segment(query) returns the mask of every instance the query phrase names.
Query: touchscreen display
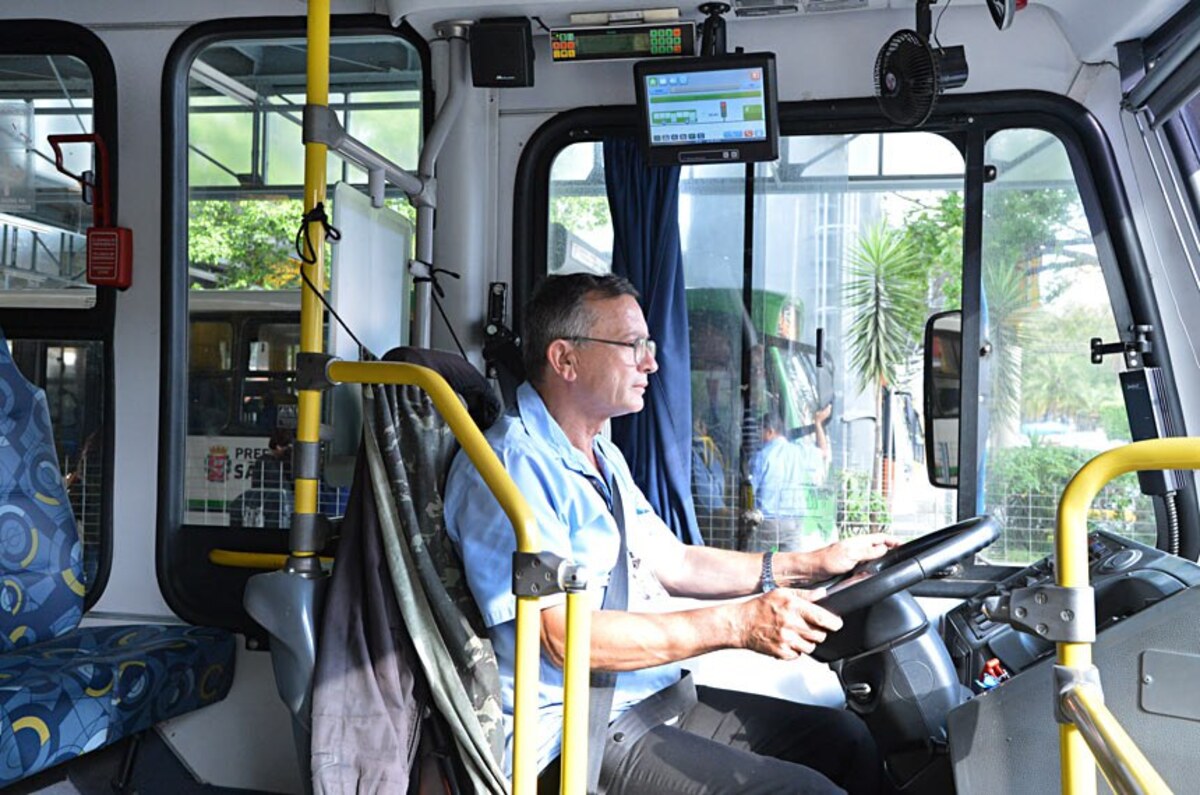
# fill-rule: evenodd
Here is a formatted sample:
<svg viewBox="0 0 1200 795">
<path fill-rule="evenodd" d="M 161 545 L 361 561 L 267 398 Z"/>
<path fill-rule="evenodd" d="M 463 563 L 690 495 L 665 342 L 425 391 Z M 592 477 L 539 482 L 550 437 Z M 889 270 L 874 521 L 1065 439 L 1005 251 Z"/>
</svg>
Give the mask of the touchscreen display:
<svg viewBox="0 0 1200 795">
<path fill-rule="evenodd" d="M 766 109 L 767 100 L 764 69 L 757 67 L 644 75 L 645 95 L 647 104 L 650 141 L 652 145 L 690 145 L 704 143 L 759 142 L 768 140 Z"/>
</svg>

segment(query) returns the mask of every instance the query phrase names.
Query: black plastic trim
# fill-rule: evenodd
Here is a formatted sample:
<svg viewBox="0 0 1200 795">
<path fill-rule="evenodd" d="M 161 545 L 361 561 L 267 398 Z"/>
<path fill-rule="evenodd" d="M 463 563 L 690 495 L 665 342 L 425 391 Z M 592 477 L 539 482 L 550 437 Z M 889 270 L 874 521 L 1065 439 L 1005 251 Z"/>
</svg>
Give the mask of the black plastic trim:
<svg viewBox="0 0 1200 795">
<path fill-rule="evenodd" d="M 115 288 L 96 287 L 96 303 L 90 309 L 25 309 L 0 312 L 0 324 L 10 339 L 45 337 L 100 341 L 104 343 L 104 379 L 103 464 L 101 510 L 101 537 L 95 581 L 89 584 L 84 603 L 85 612 L 97 603 L 109 580 L 112 563 L 115 424 L 115 386 L 113 337 L 116 297 Z M 49 54 L 74 56 L 83 61 L 91 71 L 93 84 L 93 129 L 102 136 L 109 149 L 111 204 L 112 217 L 119 220 L 119 154 L 117 85 L 114 62 L 104 42 L 91 31 L 73 23 L 56 20 L 10 20 L 0 26 L 0 54 Z"/>
<path fill-rule="evenodd" d="M 162 269 L 159 470 L 156 559 L 156 574 L 162 595 L 175 614 L 192 623 L 214 625 L 252 634 L 262 633 L 241 607 L 245 582 L 254 571 L 216 566 L 208 561 L 208 551 L 218 548 L 260 552 L 288 552 L 288 531 L 248 533 L 236 528 L 211 527 L 199 532 L 186 532 L 182 483 L 186 440 L 187 322 L 186 238 L 187 214 L 187 156 L 180 137 L 186 135 L 187 108 L 186 69 L 204 48 L 216 42 L 245 38 L 305 36 L 305 16 L 222 19 L 197 24 L 184 31 L 174 44 L 164 65 L 162 105 Z M 422 62 L 422 125 L 427 135 L 432 124 L 433 94 L 428 44 L 407 24 L 394 28 L 384 15 L 334 15 L 330 23 L 333 36 L 392 34 L 414 46 Z"/>
<path fill-rule="evenodd" d="M 922 131 L 946 133 L 949 137 L 977 128 L 989 133 L 1019 127 L 1042 129 L 1057 136 L 1067 150 L 1092 232 L 1110 239 L 1132 323 L 1163 328 L 1130 205 L 1113 149 L 1098 121 L 1086 108 L 1065 96 L 1039 91 L 1005 91 L 985 94 L 954 94 L 943 97 Z M 536 131 L 525 146 L 516 174 L 513 219 L 513 329 L 521 333 L 521 305 L 530 297 L 537 267 L 545 271 L 549 173 L 555 154 L 566 145 L 616 134 L 636 138 L 638 118 L 635 106 L 575 109 L 553 116 Z M 906 131 L 881 115 L 872 97 L 805 102 L 780 103 L 780 135 Z M 1200 555 L 1200 518 L 1194 484 L 1189 480 L 1180 494 L 1181 555 L 1193 559 Z M 1184 417 L 1171 364 L 1167 341 L 1158 337 L 1146 364 L 1162 367 L 1170 389 L 1168 400 L 1174 416 Z"/>
</svg>

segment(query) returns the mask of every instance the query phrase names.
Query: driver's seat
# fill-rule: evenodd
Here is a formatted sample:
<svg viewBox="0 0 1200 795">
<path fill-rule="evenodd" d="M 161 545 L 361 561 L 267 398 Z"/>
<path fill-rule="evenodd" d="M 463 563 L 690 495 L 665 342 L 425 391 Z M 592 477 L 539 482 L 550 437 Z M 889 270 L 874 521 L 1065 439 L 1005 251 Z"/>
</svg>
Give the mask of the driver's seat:
<svg viewBox="0 0 1200 795">
<path fill-rule="evenodd" d="M 312 773 L 315 792 L 404 791 L 410 778 L 460 779 L 463 791 L 503 794 L 508 789 L 501 767 L 504 733 L 496 660 L 442 520 L 441 488 L 458 443 L 424 392 L 415 387 L 364 387 L 364 435 L 322 620 L 312 699 Z M 383 359 L 422 365 L 440 373 L 461 397 L 478 425 L 486 429 L 498 416 L 502 407 L 485 379 L 464 358 L 435 351 L 400 347 Z"/>
</svg>

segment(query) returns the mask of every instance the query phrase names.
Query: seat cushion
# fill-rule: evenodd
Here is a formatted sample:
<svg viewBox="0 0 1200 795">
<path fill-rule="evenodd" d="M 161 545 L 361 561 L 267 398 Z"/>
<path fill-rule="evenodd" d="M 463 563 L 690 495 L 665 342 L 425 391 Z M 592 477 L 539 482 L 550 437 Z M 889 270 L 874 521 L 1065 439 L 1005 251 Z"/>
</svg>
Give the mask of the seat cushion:
<svg viewBox="0 0 1200 795">
<path fill-rule="evenodd" d="M 233 636 L 224 630 L 189 626 L 136 625 L 81 628 L 52 640 L 0 654 L 0 787 L 12 782 L 225 697 L 233 681 L 235 648 Z"/>
</svg>

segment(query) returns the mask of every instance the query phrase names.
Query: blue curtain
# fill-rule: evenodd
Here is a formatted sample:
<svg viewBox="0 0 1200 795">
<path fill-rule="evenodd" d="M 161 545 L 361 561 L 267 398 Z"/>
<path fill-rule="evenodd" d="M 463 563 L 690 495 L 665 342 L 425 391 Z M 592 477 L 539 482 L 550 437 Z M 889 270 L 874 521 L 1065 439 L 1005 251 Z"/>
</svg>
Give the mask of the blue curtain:
<svg viewBox="0 0 1200 795">
<path fill-rule="evenodd" d="M 692 405 L 688 321 L 678 219 L 679 167 L 647 167 L 639 146 L 631 140 L 604 140 L 606 186 L 614 231 L 613 272 L 627 278 L 640 291 L 651 337 L 658 343 L 658 372 L 652 378 L 644 411 L 612 420 L 612 437 L 629 462 L 634 478 L 656 511 L 680 538 L 690 544 L 702 544 L 691 494 Z"/>
</svg>

